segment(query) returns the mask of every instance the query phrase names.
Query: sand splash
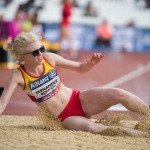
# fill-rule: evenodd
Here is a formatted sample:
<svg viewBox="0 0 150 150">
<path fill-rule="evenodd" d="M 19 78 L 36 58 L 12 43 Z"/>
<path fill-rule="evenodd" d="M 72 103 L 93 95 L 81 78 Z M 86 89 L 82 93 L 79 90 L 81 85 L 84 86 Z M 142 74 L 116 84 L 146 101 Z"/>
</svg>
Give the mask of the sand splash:
<svg viewBox="0 0 150 150">
<path fill-rule="evenodd" d="M 65 130 L 65 129 L 62 125 L 60 119 L 54 116 L 48 111 L 46 111 L 48 110 L 42 107 L 39 107 L 36 111 L 35 116 L 36 114 L 37 119 L 37 123 L 39 124 L 38 128 L 42 129 L 53 130 L 51 131 L 61 130 Z"/>
<path fill-rule="evenodd" d="M 131 117 L 127 114 L 115 114 L 113 115 L 107 116 L 107 115 L 103 118 L 99 119 L 96 121 L 94 122 L 96 123 L 100 123 L 107 126 L 122 126 L 121 120 L 131 120 Z"/>
<path fill-rule="evenodd" d="M 121 121 L 125 120 L 127 121 L 131 120 L 131 118 L 128 114 L 116 114 L 108 116 L 107 115 L 104 117 L 95 121 L 95 123 L 100 123 L 107 126 L 109 126 L 111 127 L 108 129 L 104 130 L 98 133 L 101 135 L 110 136 L 132 136 L 129 132 L 119 129 L 115 129 L 111 128 L 112 125 L 113 126 L 120 126 L 125 127 L 124 122 Z"/>
<path fill-rule="evenodd" d="M 149 108 L 146 113 L 145 115 L 141 115 L 141 116 L 139 120 L 138 125 L 137 123 L 134 129 L 142 131 L 147 132 L 150 139 L 150 105 L 149 103 Z"/>
<path fill-rule="evenodd" d="M 136 129 L 134 130 L 142 131 L 147 133 L 149 138 L 150 138 L 150 109 L 148 109 L 146 113 L 147 114 L 141 115 L 139 113 L 139 120 L 137 121 L 133 120 L 130 116 L 131 115 L 125 114 L 116 114 L 108 116 L 106 116 L 102 118 L 95 121 L 95 123 L 100 123 L 107 126 L 110 126 L 110 129 L 105 130 L 100 133 L 100 134 L 104 135 L 115 136 L 119 135 L 120 136 L 131 136 L 131 134 L 125 131 L 116 129 L 111 129 L 111 126 L 119 126 L 126 127 L 130 128 L 130 127 L 125 125 L 125 122 L 128 121 L 133 121 L 135 122 L 131 128 Z"/>
<path fill-rule="evenodd" d="M 145 115 L 141 115 L 139 121 L 132 120 L 132 119 L 129 114 L 114 114 L 107 116 L 104 117 L 93 122 L 98 123 L 100 123 L 107 126 L 110 126 L 110 128 L 101 132 L 100 134 L 102 135 L 113 136 L 131 136 L 131 134 L 123 130 L 119 129 L 112 129 L 111 126 L 119 126 L 126 127 L 141 131 L 146 132 L 147 132 L 149 137 L 150 137 L 150 108 Z M 39 107 L 36 112 L 37 122 L 40 125 L 36 128 L 43 129 L 54 131 L 61 130 L 65 130 L 65 129 L 62 125 L 60 119 L 54 116 L 45 109 L 46 108 Z M 130 127 L 125 123 L 129 121 L 129 122 L 133 122 L 132 126 Z"/>
</svg>

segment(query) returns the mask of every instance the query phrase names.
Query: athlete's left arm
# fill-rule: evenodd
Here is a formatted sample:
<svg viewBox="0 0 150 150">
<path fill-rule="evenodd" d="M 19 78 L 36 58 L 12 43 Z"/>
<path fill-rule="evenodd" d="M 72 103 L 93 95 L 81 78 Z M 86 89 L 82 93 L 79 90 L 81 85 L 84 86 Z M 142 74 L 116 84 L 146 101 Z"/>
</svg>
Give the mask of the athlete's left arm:
<svg viewBox="0 0 150 150">
<path fill-rule="evenodd" d="M 94 53 L 91 58 L 91 59 L 81 63 L 82 62 L 78 62 L 65 59 L 62 57 L 56 54 L 51 54 L 53 53 L 48 54 L 46 53 L 45 52 L 44 57 L 55 66 L 61 67 L 67 69 L 81 73 L 85 73 L 91 70 L 95 64 L 97 64 L 104 56 L 103 54 L 99 53 Z"/>
<path fill-rule="evenodd" d="M 9 101 L 11 97 L 11 96 L 13 93 L 15 89 L 18 85 L 18 80 L 19 82 L 20 77 L 17 76 L 19 75 L 18 72 L 20 72 L 16 69 L 17 70 L 14 70 L 8 80 L 5 89 L 4 87 L 4 91 L 3 91 L 1 96 L 0 97 L 0 116 L 5 109 L 7 105 L 7 104 Z"/>
</svg>

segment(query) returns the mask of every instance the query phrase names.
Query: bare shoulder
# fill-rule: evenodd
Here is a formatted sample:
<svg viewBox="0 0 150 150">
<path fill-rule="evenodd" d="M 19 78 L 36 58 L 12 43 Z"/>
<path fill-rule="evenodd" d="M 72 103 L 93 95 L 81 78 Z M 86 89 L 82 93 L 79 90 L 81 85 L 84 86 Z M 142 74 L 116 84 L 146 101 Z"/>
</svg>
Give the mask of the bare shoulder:
<svg viewBox="0 0 150 150">
<path fill-rule="evenodd" d="M 46 53 L 44 53 L 44 57 L 48 59 L 57 59 L 55 58 L 59 57 L 59 55 L 54 53 L 48 52 Z"/>
<path fill-rule="evenodd" d="M 43 55 L 45 59 L 53 65 L 55 66 L 56 62 L 56 61 L 60 59 L 60 56 L 58 54 L 50 53 L 44 53 L 44 55 Z"/>
</svg>

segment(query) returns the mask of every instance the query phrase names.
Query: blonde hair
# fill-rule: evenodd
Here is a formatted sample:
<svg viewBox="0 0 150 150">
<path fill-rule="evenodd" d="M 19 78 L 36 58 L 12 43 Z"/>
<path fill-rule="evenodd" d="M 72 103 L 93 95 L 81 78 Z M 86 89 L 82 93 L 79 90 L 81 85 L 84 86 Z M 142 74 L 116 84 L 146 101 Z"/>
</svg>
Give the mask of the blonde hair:
<svg viewBox="0 0 150 150">
<path fill-rule="evenodd" d="M 27 52 L 27 49 L 26 48 L 28 44 L 42 39 L 42 37 L 40 35 L 38 36 L 35 34 L 31 32 L 23 32 L 14 39 L 13 40 L 10 36 L 8 39 L 8 41 L 3 47 L 4 50 L 7 51 L 13 56 L 20 62 L 22 61 L 20 57 L 20 54 L 23 54 Z"/>
</svg>

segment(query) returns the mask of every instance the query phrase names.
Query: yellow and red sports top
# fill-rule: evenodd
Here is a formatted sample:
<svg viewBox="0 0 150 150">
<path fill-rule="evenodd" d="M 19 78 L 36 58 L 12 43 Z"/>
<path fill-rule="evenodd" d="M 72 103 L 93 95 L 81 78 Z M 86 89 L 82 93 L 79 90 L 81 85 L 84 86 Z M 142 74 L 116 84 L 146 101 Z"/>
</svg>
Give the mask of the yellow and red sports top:
<svg viewBox="0 0 150 150">
<path fill-rule="evenodd" d="M 38 77 L 31 76 L 31 75 L 27 73 L 23 65 L 20 65 L 18 68 L 21 72 L 24 79 L 24 89 L 23 89 L 26 93 L 31 99 L 32 101 L 37 102 L 39 103 L 51 98 L 52 97 L 59 91 L 61 84 L 61 82 L 59 76 L 57 74 L 55 67 L 54 67 L 49 63 L 48 62 L 45 58 L 43 58 L 44 62 L 43 61 L 43 66 L 44 70 L 42 75 Z"/>
</svg>

